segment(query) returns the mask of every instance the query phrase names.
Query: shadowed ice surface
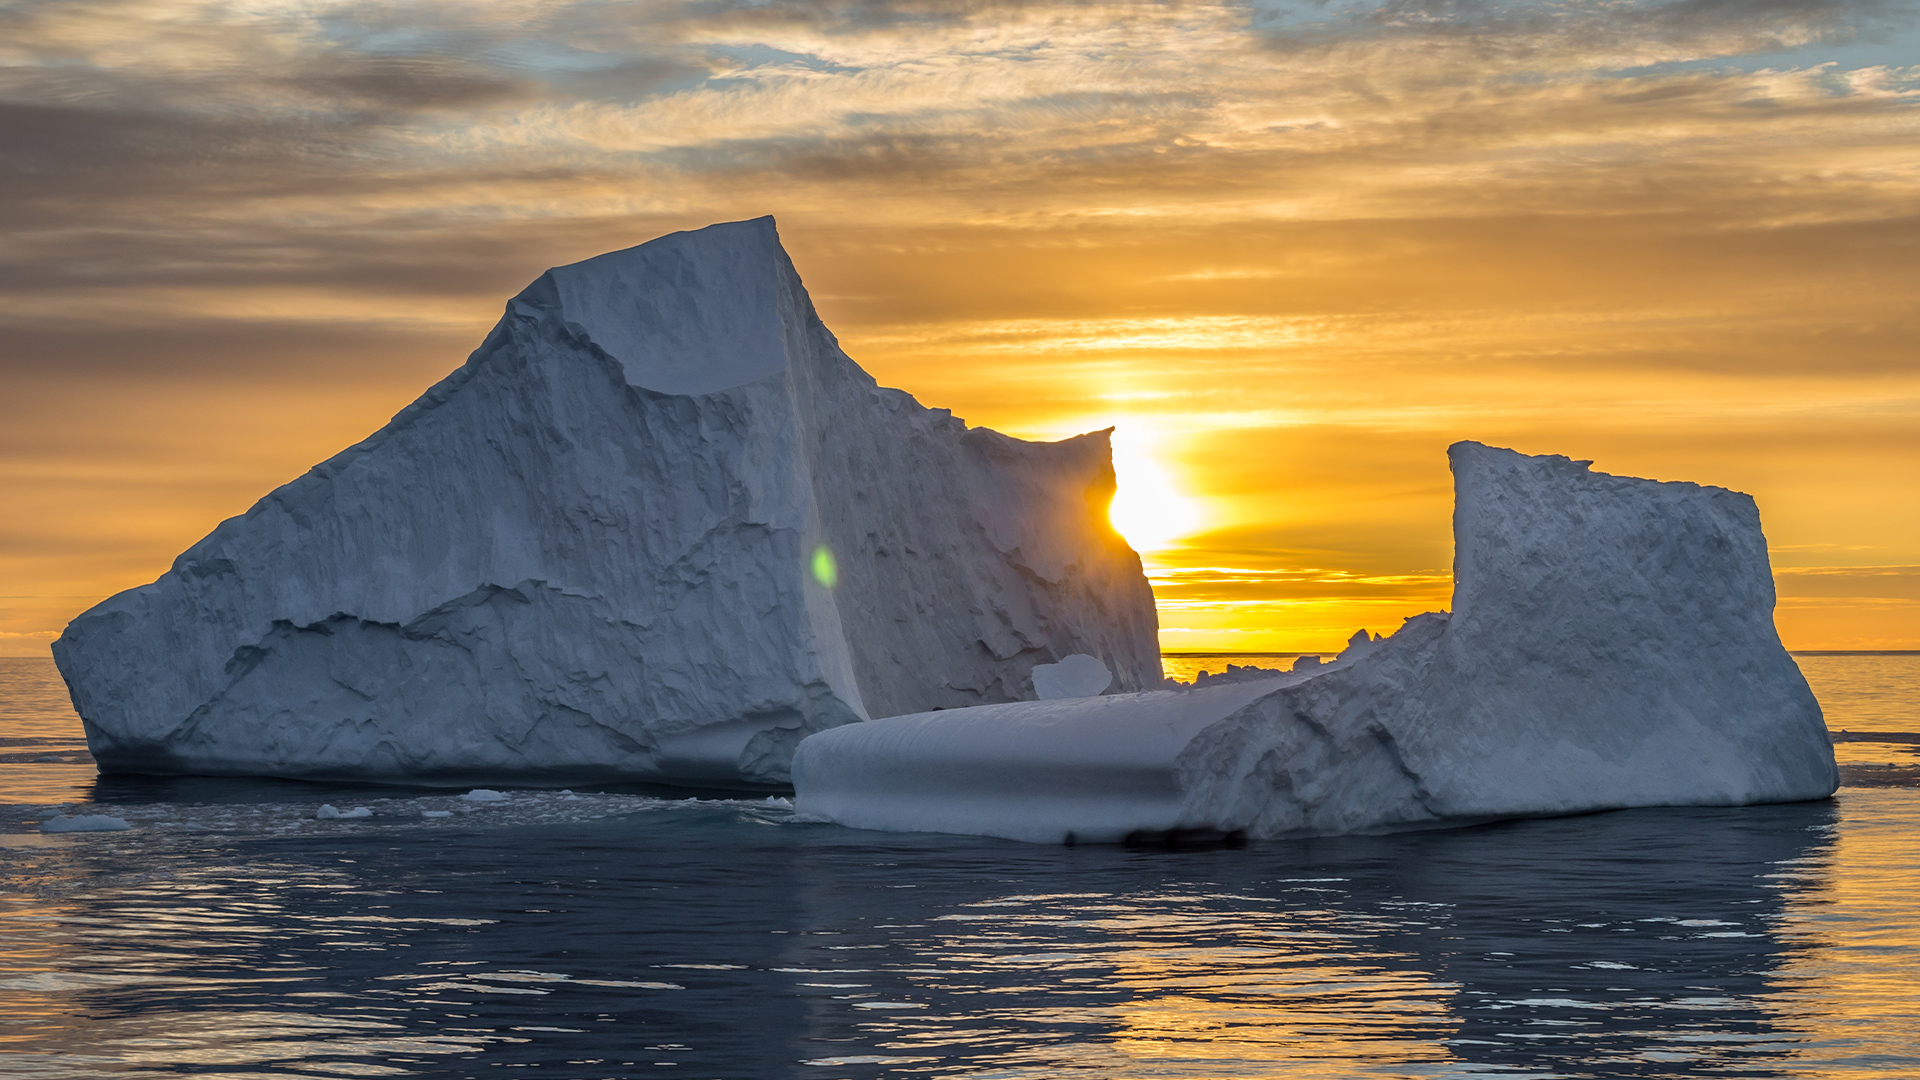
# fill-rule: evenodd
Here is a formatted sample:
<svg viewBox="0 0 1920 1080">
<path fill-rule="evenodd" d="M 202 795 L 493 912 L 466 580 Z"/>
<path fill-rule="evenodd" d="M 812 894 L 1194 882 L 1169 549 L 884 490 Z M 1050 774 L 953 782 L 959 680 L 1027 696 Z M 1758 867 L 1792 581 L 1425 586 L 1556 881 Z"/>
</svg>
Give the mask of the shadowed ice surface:
<svg viewBox="0 0 1920 1080">
<path fill-rule="evenodd" d="M 1644 810 L 1395 836 L 1188 850 L 1049 847 L 967 838 L 869 833 L 795 820 L 785 801 L 673 800 L 632 792 L 510 792 L 495 802 L 411 789 L 178 779 L 109 781 L 44 802 L 8 791 L 0 877 L 0 1071 L 11 1077 L 158 1076 L 885 1077 L 1540 1077 L 1913 1076 L 1920 1070 L 1920 1004 L 1909 975 L 1920 966 L 1912 897 L 1920 894 L 1920 791 L 1848 788 L 1833 802 L 1733 809 Z M 43 835 L 33 830 L 56 806 L 126 818 L 127 832 Z M 320 804 L 371 809 L 368 818 L 317 820 Z"/>
</svg>

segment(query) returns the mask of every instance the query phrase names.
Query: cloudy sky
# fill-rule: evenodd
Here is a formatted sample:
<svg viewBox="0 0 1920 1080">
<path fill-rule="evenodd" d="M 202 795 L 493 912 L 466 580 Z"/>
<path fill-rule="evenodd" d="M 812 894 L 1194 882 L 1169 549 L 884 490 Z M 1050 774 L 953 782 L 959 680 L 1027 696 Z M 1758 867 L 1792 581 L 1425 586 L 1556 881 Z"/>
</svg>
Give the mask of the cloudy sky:
<svg viewBox="0 0 1920 1080">
<path fill-rule="evenodd" d="M 1735 486 L 1758 497 L 1779 573 L 1782 634 L 1798 648 L 1920 648 L 1920 8 L 1913 0 L 1642 0 L 1166 3 L 921 0 L 334 2 L 327 0 L 0 0 L 0 654 L 40 655 L 69 617 L 114 591 L 151 580 L 212 525 L 382 423 L 476 346 L 506 298 L 545 268 L 684 228 L 771 212 L 828 325 L 879 379 L 982 425 L 1041 439 L 1117 424 L 1123 492 L 1157 584 L 1166 648 L 1318 649 L 1448 602 L 1450 488 L 1443 448 L 1459 438 L 1593 459 L 1605 471 Z"/>
</svg>

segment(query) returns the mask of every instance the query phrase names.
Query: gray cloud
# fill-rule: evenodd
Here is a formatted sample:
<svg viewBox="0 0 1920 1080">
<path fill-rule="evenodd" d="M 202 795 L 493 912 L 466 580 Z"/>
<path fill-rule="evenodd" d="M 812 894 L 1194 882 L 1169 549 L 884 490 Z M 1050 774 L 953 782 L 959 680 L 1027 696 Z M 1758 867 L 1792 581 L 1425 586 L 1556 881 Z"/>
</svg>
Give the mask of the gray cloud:
<svg viewBox="0 0 1920 1080">
<path fill-rule="evenodd" d="M 77 381 L 110 378 L 216 379 L 229 383 L 339 382 L 381 376 L 400 369 L 408 380 L 434 379 L 458 366 L 478 340 L 472 335 L 289 318 L 246 323 L 202 319 L 124 327 L 57 325 L 11 325 L 3 328 L 8 347 L 0 351 L 0 380 L 50 374 Z"/>
<path fill-rule="evenodd" d="M 460 58 L 441 55 L 357 56 L 351 54 L 314 61 L 291 73 L 269 78 L 310 99 L 312 103 L 332 114 L 359 118 L 362 122 L 388 122 L 425 112 L 531 102 L 537 90 L 531 80 Z"/>
<path fill-rule="evenodd" d="M 1262 4 L 1255 2 L 1251 21 L 1272 47 L 1286 51 L 1333 48 L 1359 41 L 1384 39 L 1423 43 L 1434 49 L 1463 50 L 1483 61 L 1564 63 L 1585 54 L 1607 67 L 1621 62 L 1623 54 L 1650 45 L 1704 57 L 1760 54 L 1800 48 L 1810 43 L 1838 44 L 1914 23 L 1916 6 L 1908 0 L 1645 0 L 1626 4 L 1603 0 L 1565 0 L 1537 3 L 1490 0 L 1393 0 L 1370 7 L 1339 9 L 1297 4 Z"/>
<path fill-rule="evenodd" d="M 1444 220 L 1465 222 L 1461 259 L 1510 259 L 1500 237 L 1553 217 L 1630 215 L 1651 245 L 1688 233 L 1784 236 L 1776 219 L 1786 205 L 1808 226 L 1824 219 L 1897 218 L 1905 204 L 1873 168 L 1809 170 L 1768 157 L 1784 138 L 1808 153 L 1885 145 L 1915 114 L 1911 97 L 1774 83 L 1736 71 L 1531 82 L 1488 71 L 1441 48 L 1468 38 L 1560 57 L 1625 41 L 1770 33 L 1792 23 L 1840 36 L 1911 7 L 1880 0 L 1684 0 L 1626 5 L 1404 0 L 1285 31 L 1337 56 L 1264 57 L 1228 23 L 1209 24 L 1220 42 L 1189 58 L 1153 19 L 1205 18 L 1207 9 L 1077 3 L 795 2 L 766 4 L 576 4 L 505 10 L 407 5 L 340 7 L 320 31 L 291 24 L 221 23 L 179 30 L 222 60 L 192 67 L 105 57 L 51 14 L 137 15 L 140 3 L 18 6 L 0 20 L 15 49 L 46 59 L 0 73 L 0 290 L 23 298 L 79 289 L 308 287 L 400 299 L 508 294 L 527 272 L 605 247 L 610 226 L 635 242 L 654 230 L 797 204 L 801 220 L 859 222 L 881 207 L 910 218 L 978 206 L 1025 217 L 1027 229 L 1086 207 L 1316 203 L 1337 192 L 1348 236 L 1372 227 L 1431 236 Z M 1048 69 L 1015 40 L 956 69 L 1008 71 L 963 95 L 899 99 L 919 78 L 913 36 L 975 21 L 982 27 L 1035 19 L 1028 45 L 1062 51 Z M 799 26 L 843 43 L 833 64 L 767 45 L 762 61 L 713 40 L 749 27 Z M 1139 40 L 1107 30 L 1101 16 L 1141 22 Z M 1881 337 L 1863 333 L 1852 355 L 1882 357 Z M 752 124 L 758 110 L 795 117 L 786 126 Z M 809 104 L 827 86 L 845 97 L 839 108 Z M 1049 22 L 1080 20 L 1085 46 Z M 1380 42 L 1434 42 L 1433 56 Z M 1081 63 L 1091 84 L 1065 85 Z M 1138 47 L 1140 59 L 1103 54 Z"/>
</svg>

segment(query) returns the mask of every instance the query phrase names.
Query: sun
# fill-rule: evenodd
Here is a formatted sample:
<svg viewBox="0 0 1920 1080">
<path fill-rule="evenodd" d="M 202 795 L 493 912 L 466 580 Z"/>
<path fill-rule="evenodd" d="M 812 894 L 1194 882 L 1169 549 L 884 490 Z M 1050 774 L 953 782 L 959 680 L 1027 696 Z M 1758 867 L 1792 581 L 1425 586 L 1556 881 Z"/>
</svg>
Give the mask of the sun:
<svg viewBox="0 0 1920 1080">
<path fill-rule="evenodd" d="M 1176 546 L 1176 541 L 1200 530 L 1203 518 L 1199 501 L 1182 491 L 1172 471 L 1163 463 L 1155 440 L 1148 433 L 1119 426 L 1113 433 L 1113 461 L 1118 487 L 1109 509 L 1109 521 L 1137 552 L 1145 554 Z"/>
</svg>

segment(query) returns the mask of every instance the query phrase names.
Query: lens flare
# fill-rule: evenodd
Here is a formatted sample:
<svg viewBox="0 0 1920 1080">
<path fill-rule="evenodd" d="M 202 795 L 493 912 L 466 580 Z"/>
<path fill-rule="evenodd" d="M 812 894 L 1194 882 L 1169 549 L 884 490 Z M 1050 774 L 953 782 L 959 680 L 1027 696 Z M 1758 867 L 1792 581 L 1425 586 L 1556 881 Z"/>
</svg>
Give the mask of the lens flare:
<svg viewBox="0 0 1920 1080">
<path fill-rule="evenodd" d="M 830 590 L 836 587 L 838 579 L 837 561 L 829 548 L 824 544 L 816 546 L 811 556 L 810 567 L 813 577 L 819 585 Z"/>
</svg>

